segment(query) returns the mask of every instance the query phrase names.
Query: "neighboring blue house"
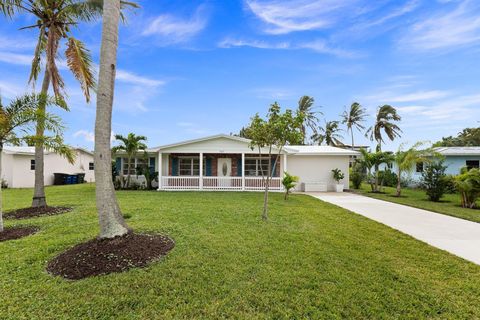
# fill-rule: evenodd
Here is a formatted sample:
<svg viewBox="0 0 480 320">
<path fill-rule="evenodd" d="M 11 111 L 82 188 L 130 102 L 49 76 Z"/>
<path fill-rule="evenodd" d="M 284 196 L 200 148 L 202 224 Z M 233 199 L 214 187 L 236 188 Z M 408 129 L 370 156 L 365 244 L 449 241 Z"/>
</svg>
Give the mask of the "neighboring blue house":
<svg viewBox="0 0 480 320">
<path fill-rule="evenodd" d="M 458 175 L 461 169 L 465 167 L 469 168 L 480 168 L 480 146 L 478 147 L 440 147 L 433 149 L 438 153 L 445 157 L 445 161 L 444 163 L 447 167 L 446 173 L 452 175 Z M 415 181 L 419 181 L 424 167 L 423 163 L 419 163 L 409 174 L 411 178 Z M 394 172 L 396 172 L 396 167 L 394 163 L 390 168 Z M 381 170 L 383 170 L 385 166 L 381 166 Z"/>
</svg>

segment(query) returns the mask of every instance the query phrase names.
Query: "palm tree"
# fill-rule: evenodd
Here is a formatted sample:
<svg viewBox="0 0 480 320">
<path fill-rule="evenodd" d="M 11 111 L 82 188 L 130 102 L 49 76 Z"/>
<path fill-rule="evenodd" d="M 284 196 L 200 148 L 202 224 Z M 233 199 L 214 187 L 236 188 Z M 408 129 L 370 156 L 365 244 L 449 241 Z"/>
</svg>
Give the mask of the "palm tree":
<svg viewBox="0 0 480 320">
<path fill-rule="evenodd" d="M 1 166 L 3 149 L 5 144 L 18 145 L 24 142 L 31 143 L 41 139 L 46 148 L 51 150 L 64 156 L 68 159 L 70 163 L 74 163 L 74 154 L 68 146 L 64 145 L 61 135 L 63 128 L 61 121 L 57 116 L 51 114 L 38 112 L 38 104 L 42 102 L 48 105 L 57 103 L 56 99 L 33 94 L 23 96 L 15 99 L 4 107 L 0 98 L 0 178 L 2 174 L 2 170 Z M 33 134 L 36 121 L 41 120 L 45 125 L 45 129 L 54 133 L 54 137 L 37 136 Z M 0 185 L 0 232 L 3 232 L 2 206 L 1 184 Z"/>
<path fill-rule="evenodd" d="M 352 151 L 354 148 L 354 136 L 353 129 L 355 128 L 359 131 L 366 128 L 361 124 L 365 121 L 366 115 L 367 117 L 366 110 L 359 103 L 355 102 L 351 104 L 349 111 L 345 110 L 341 115 L 342 119 L 342 124 L 346 124 L 348 132 L 349 130 L 351 134 L 351 143 Z"/>
<path fill-rule="evenodd" d="M 421 142 L 418 142 L 410 148 L 406 150 L 403 150 L 404 144 L 401 144 L 394 156 L 394 162 L 396 166 L 397 172 L 397 179 L 396 196 L 399 197 L 401 196 L 401 179 L 402 173 L 407 173 L 412 171 L 417 163 L 423 162 L 427 160 L 425 152 L 418 150 L 419 147 L 425 143 Z"/>
<path fill-rule="evenodd" d="M 325 123 L 325 127 L 320 127 L 317 133 L 316 133 L 311 137 L 313 141 L 317 142 L 320 146 L 323 142 L 324 143 L 329 146 L 342 146 L 343 144 L 341 140 L 343 138 L 341 134 L 338 133 L 342 131 L 339 127 L 339 121 L 329 121 Z"/>
<path fill-rule="evenodd" d="M 395 108 L 389 105 L 384 105 L 378 108 L 376 118 L 374 125 L 369 128 L 366 133 L 367 138 L 369 136 L 371 141 L 377 141 L 377 151 L 381 151 L 381 145 L 384 141 L 382 134 L 382 130 L 386 134 L 388 138 L 392 141 L 396 138 L 401 136 L 402 131 L 394 122 L 400 121 L 401 119 L 397 112 Z"/>
<path fill-rule="evenodd" d="M 310 128 L 315 135 L 317 132 L 317 128 L 319 119 L 317 118 L 316 114 L 321 114 L 321 112 L 315 111 L 313 110 L 314 98 L 306 95 L 300 98 L 298 102 L 298 112 L 303 113 L 304 117 L 304 122 L 302 125 L 302 132 L 304 136 L 303 144 L 307 144 L 307 136 L 306 134 L 307 128 Z"/>
<path fill-rule="evenodd" d="M 144 136 L 138 136 L 133 133 L 129 133 L 127 137 L 120 135 L 115 135 L 115 139 L 120 141 L 122 144 L 118 146 L 113 147 L 111 151 L 115 154 L 119 151 L 123 151 L 127 154 L 128 170 L 126 187 L 130 187 L 130 171 L 136 168 L 131 168 L 132 164 L 132 161 L 135 157 L 139 151 L 145 151 L 148 147 L 142 142 L 148 139 Z"/>
<path fill-rule="evenodd" d="M 365 148 L 360 149 L 361 156 L 358 161 L 362 167 L 367 170 L 367 180 L 371 187 L 372 192 L 378 192 L 379 178 L 379 171 L 378 169 L 381 164 L 388 164 L 392 162 L 393 158 L 390 153 L 377 151 L 378 152 L 368 152 Z M 372 167 L 375 167 L 375 175 L 372 174 Z"/>
<path fill-rule="evenodd" d="M 121 5 L 120 0 L 104 0 L 103 11 L 102 36 L 100 59 L 99 82 L 98 86 L 95 128 L 95 148 L 94 153 L 95 169 L 96 191 L 96 200 L 99 219 L 100 231 L 99 238 L 111 238 L 123 235 L 130 231 L 122 215 L 115 193 L 111 171 L 111 149 L 110 144 L 112 120 L 112 112 L 114 93 L 118 40 L 118 33 Z"/>
</svg>

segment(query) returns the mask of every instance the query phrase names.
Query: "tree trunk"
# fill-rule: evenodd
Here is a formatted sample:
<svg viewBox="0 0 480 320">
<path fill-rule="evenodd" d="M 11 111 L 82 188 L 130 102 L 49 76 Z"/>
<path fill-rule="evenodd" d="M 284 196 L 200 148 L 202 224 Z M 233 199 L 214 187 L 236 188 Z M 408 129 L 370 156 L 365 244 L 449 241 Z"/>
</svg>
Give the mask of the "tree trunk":
<svg viewBox="0 0 480 320">
<path fill-rule="evenodd" d="M 399 197 L 401 196 L 401 173 L 400 168 L 397 172 L 398 177 L 397 178 L 396 196 Z"/>
<path fill-rule="evenodd" d="M 131 157 L 129 157 L 128 160 L 128 170 L 127 168 L 128 172 L 127 177 L 126 187 L 127 189 L 130 188 L 130 182 L 131 178 L 130 177 L 131 173 L 130 175 L 131 165 Z"/>
<path fill-rule="evenodd" d="M 354 140 L 353 127 L 351 130 L 351 140 L 352 142 L 351 147 L 353 151 L 354 149 Z"/>
<path fill-rule="evenodd" d="M 2 193 L 2 185 L 1 181 L 2 177 L 2 160 L 3 146 L 0 145 L 0 231 L 1 233 L 4 229 L 3 218 L 3 210 Z"/>
<path fill-rule="evenodd" d="M 268 164 L 268 168 L 267 177 L 265 185 L 264 202 L 263 210 L 262 214 L 262 218 L 264 221 L 268 220 L 268 200 L 269 186 L 271 178 L 272 173 L 271 162 L 271 152 L 269 152 Z"/>
<path fill-rule="evenodd" d="M 111 122 L 114 92 L 116 68 L 116 61 L 118 42 L 118 28 L 120 13 L 120 0 L 105 0 L 103 11 L 102 36 L 100 59 L 99 81 L 98 85 L 95 130 L 95 148 L 94 153 L 95 169 L 96 191 L 96 199 L 100 228 L 99 238 L 111 238 L 129 233 L 129 229 L 125 222 L 118 204 L 114 189 L 111 172 Z"/>
<path fill-rule="evenodd" d="M 32 207 L 46 207 L 47 205 L 45 193 L 44 178 L 44 146 L 43 141 L 36 141 L 35 148 L 35 172 L 34 193 L 32 201 Z M 50 75 L 47 69 L 44 74 L 44 77 L 41 90 L 41 94 L 44 96 L 48 95 L 48 91 L 50 83 Z M 38 119 L 36 129 L 36 136 L 42 138 L 44 135 L 44 119 Z M 46 101 L 42 98 L 39 102 L 38 109 L 40 113 L 45 114 L 46 112 Z"/>
</svg>

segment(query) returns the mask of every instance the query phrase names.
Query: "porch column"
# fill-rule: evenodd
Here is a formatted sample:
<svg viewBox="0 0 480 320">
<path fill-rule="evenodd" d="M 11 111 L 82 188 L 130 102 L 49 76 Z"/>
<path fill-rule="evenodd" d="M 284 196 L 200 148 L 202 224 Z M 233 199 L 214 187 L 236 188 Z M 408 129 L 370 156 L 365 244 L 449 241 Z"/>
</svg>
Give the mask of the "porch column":
<svg viewBox="0 0 480 320">
<path fill-rule="evenodd" d="M 199 161 L 199 189 L 202 190 L 203 190 L 203 153 L 200 153 L 199 156 L 200 156 Z"/>
<path fill-rule="evenodd" d="M 289 172 L 287 170 L 287 154 L 284 154 L 283 157 L 283 172 L 287 172 L 285 171 Z M 284 173 L 281 175 L 284 176 Z"/>
<path fill-rule="evenodd" d="M 242 176 L 242 191 L 246 190 L 245 189 L 245 153 L 242 153 L 242 170 L 241 168 Z"/>
<path fill-rule="evenodd" d="M 159 156 L 158 161 L 158 190 L 161 190 L 162 188 L 162 179 L 163 173 L 162 156 L 163 154 L 160 152 L 159 151 L 158 158 Z"/>
</svg>

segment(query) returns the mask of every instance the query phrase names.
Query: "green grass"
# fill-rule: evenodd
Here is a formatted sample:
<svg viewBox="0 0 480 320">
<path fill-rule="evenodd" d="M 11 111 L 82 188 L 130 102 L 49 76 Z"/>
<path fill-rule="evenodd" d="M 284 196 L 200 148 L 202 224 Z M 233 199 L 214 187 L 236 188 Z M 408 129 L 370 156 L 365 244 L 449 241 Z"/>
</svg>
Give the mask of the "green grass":
<svg viewBox="0 0 480 320">
<path fill-rule="evenodd" d="M 476 222 L 480 222 L 480 209 L 469 209 L 461 207 L 461 202 L 460 195 L 456 194 L 445 194 L 442 198 L 440 202 L 433 202 L 428 200 L 425 191 L 418 189 L 412 189 L 406 188 L 402 189 L 402 197 L 396 197 L 396 188 L 384 187 L 384 193 L 371 193 L 371 187 L 367 184 L 362 184 L 361 190 L 355 190 L 355 191 L 370 197 L 414 207 L 448 215 Z"/>
<path fill-rule="evenodd" d="M 95 237 L 98 231 L 93 185 L 53 187 L 47 189 L 49 203 L 53 205 L 74 205 L 75 211 L 63 215 L 39 218 L 19 222 L 7 221 L 7 225 L 18 224 L 35 224 L 41 227 L 41 232 L 28 238 L 0 243 L 0 319 L 211 319 L 222 318 L 255 319 L 348 318 L 352 319 L 445 318 L 471 319 L 480 317 L 480 267 L 413 239 L 394 230 L 355 214 L 304 195 L 292 195 L 289 201 L 282 201 L 282 194 L 271 194 L 270 222 L 262 222 L 260 218 L 262 198 L 261 193 L 119 192 L 118 197 L 124 212 L 132 215 L 128 222 L 138 232 L 168 233 L 176 242 L 176 246 L 166 258 L 145 268 L 72 282 L 51 276 L 44 271 L 47 261 L 69 247 Z M 6 190 L 4 194 L 6 209 L 25 207 L 30 203 L 31 190 Z"/>
</svg>

